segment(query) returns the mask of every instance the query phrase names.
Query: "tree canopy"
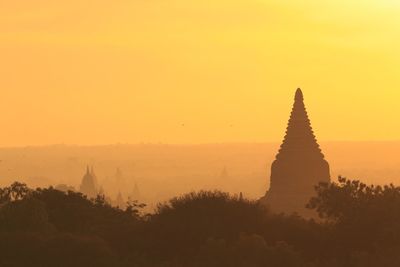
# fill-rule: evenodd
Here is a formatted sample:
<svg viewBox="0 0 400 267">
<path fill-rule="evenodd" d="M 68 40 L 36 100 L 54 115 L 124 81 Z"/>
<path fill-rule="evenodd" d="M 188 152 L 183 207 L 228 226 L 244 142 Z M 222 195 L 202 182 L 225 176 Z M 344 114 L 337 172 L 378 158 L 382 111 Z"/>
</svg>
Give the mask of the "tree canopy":
<svg viewBox="0 0 400 267">
<path fill-rule="evenodd" d="M 101 194 L 92 200 L 80 193 L 59 191 L 53 188 L 31 189 L 19 182 L 0 189 L 0 266 L 137 266 L 141 267 L 176 266 L 202 267 L 225 266 L 233 267 L 262 266 L 282 267 L 301 266 L 307 267 L 354 266 L 400 266 L 400 188 L 393 185 L 381 186 L 368 185 L 340 177 L 338 183 L 321 184 L 316 187 L 316 195 L 309 201 L 308 208 L 315 210 L 321 217 L 317 220 L 307 220 L 295 215 L 273 214 L 257 202 L 219 191 L 208 191 L 192 192 L 161 203 L 153 213 L 147 215 L 140 212 L 144 205 L 131 199 L 124 210 L 110 206 Z"/>
</svg>

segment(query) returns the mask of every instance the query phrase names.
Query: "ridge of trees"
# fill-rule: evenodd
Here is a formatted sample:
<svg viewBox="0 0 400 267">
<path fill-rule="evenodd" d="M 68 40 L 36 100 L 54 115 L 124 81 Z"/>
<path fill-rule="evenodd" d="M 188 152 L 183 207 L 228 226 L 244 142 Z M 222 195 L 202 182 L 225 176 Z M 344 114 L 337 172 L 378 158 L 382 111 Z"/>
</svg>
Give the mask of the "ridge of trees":
<svg viewBox="0 0 400 267">
<path fill-rule="evenodd" d="M 0 189 L 0 266 L 85 266 L 198 267 L 226 266 L 230 267 L 265 266 L 281 267 L 302 266 L 306 267 L 355 266 L 400 266 L 400 188 L 393 185 L 379 186 L 367 185 L 359 181 L 339 177 L 338 183 L 316 185 L 316 193 L 307 206 L 319 215 L 319 220 L 308 220 L 296 215 L 273 214 L 256 201 L 218 191 L 208 191 L 192 192 L 159 204 L 154 213 L 144 215 L 141 211 L 144 205 L 132 200 L 124 210 L 110 206 L 101 195 L 94 199 L 89 199 L 80 193 L 70 191 L 65 193 L 52 188 L 32 189 L 18 182 Z"/>
</svg>

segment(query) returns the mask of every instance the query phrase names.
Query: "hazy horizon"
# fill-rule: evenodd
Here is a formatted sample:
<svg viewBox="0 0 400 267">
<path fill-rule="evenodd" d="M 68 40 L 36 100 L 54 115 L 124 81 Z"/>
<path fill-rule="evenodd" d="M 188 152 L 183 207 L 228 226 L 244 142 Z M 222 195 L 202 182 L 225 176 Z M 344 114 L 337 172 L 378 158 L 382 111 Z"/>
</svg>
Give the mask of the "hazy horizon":
<svg viewBox="0 0 400 267">
<path fill-rule="evenodd" d="M 30 147 L 34 148 L 49 147 L 59 146 L 72 147 L 93 147 L 116 146 L 120 145 L 129 146 L 152 145 L 179 146 L 191 146 L 224 145 L 247 144 L 251 145 L 262 144 L 281 144 L 282 140 L 277 140 L 273 141 L 239 141 L 217 142 L 213 142 L 181 143 L 149 142 L 125 143 L 121 142 L 109 143 L 89 144 L 71 143 L 62 143 L 36 144 L 7 145 L 0 146 L 0 149 L 15 148 L 23 148 Z M 322 144 L 331 143 L 400 143 L 400 139 L 376 140 L 370 139 L 372 140 L 321 140 L 317 139 L 318 143 Z"/>
<path fill-rule="evenodd" d="M 99 182 L 107 194 L 115 198 L 118 191 L 122 191 L 125 199 L 137 183 L 142 195 L 142 201 L 153 207 L 157 203 L 187 192 L 205 189 L 211 190 L 218 189 L 236 194 L 241 192 L 247 197 L 254 199 L 261 197 L 269 187 L 270 168 L 280 146 L 280 142 L 262 143 L 199 144 L 195 145 L 139 144 L 133 145 L 115 144 L 100 146 L 75 146 L 61 145 L 34 147 L 0 148 L 0 185 L 5 186 L 15 181 L 25 182 L 32 187 L 43 187 L 65 184 L 79 188 L 82 178 L 85 173 L 87 165 L 93 166 Z M 320 142 L 321 149 L 330 165 L 332 181 L 337 181 L 337 177 L 341 175 L 353 179 L 358 179 L 369 184 L 400 184 L 400 142 Z M 117 168 L 121 170 L 124 178 L 124 186 L 116 182 L 115 177 Z M 223 168 L 227 169 L 228 177 L 221 178 Z"/>
</svg>

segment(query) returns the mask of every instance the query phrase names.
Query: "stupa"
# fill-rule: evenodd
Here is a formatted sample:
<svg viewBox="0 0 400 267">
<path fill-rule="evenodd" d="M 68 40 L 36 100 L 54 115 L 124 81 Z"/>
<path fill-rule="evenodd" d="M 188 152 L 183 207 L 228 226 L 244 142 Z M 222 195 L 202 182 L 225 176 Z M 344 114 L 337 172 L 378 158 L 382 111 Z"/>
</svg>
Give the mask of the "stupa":
<svg viewBox="0 0 400 267">
<path fill-rule="evenodd" d="M 86 172 L 82 180 L 80 187 L 80 192 L 90 198 L 95 198 L 97 194 L 97 180 L 92 167 L 91 171 L 88 166 L 86 170 Z"/>
<path fill-rule="evenodd" d="M 305 207 L 309 200 L 315 193 L 315 186 L 321 182 L 330 182 L 330 175 L 329 164 L 325 159 L 317 142 L 304 104 L 303 94 L 301 89 L 297 89 L 294 103 L 284 140 L 277 155 L 275 160 L 272 164 L 271 168 L 270 187 L 266 194 L 260 201 L 267 206 L 271 211 L 281 213 L 297 213 L 300 215 L 308 216 L 312 213 Z"/>
</svg>

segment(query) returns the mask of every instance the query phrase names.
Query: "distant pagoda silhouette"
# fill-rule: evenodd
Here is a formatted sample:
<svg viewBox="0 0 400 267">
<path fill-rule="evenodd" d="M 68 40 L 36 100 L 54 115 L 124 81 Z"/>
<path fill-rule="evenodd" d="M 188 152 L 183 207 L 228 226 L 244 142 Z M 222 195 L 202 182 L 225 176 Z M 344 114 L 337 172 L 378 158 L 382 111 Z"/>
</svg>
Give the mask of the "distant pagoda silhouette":
<svg viewBox="0 0 400 267">
<path fill-rule="evenodd" d="M 94 171 L 93 166 L 90 170 L 88 165 L 86 171 L 86 172 L 82 180 L 80 187 L 80 192 L 84 194 L 90 198 L 92 198 L 96 197 L 97 193 L 97 179 L 94 173 Z"/>
<path fill-rule="evenodd" d="M 294 103 L 284 140 L 276 157 L 276 160 L 272 163 L 271 170 L 270 187 L 266 194 L 260 201 L 267 206 L 274 212 L 292 213 L 295 212 L 301 215 L 308 216 L 312 214 L 305 207 L 309 200 L 315 193 L 314 186 L 321 182 L 330 182 L 330 177 L 329 164 L 325 159 L 317 142 L 310 123 L 304 103 L 303 95 L 301 89 L 297 89 Z"/>
</svg>

